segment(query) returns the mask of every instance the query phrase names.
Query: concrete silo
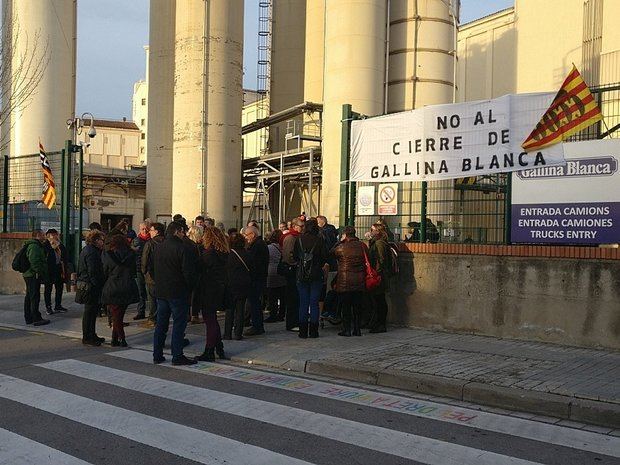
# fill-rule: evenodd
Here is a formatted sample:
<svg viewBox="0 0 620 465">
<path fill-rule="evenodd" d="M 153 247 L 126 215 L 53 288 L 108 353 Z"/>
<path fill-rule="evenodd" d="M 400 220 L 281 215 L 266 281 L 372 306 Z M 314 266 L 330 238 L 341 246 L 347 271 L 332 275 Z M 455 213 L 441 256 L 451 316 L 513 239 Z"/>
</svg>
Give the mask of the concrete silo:
<svg viewBox="0 0 620 465">
<path fill-rule="evenodd" d="M 242 154 L 241 131 L 241 121 L 243 102 L 242 78 L 243 74 L 243 34 L 244 0 L 210 0 L 208 13 L 209 35 L 208 67 L 207 132 L 207 149 L 205 166 L 206 178 L 205 203 L 207 213 L 218 221 L 222 221 L 228 227 L 236 226 L 241 215 L 241 158 Z"/>
<path fill-rule="evenodd" d="M 325 11 L 326 16 L 325 27 L 323 142 L 321 211 L 334 225 L 339 222 L 341 167 L 341 157 L 342 105 L 346 103 L 351 104 L 355 111 L 370 116 L 382 114 L 384 110 L 384 82 L 386 71 L 385 61 L 387 6 L 386 0 L 326 0 Z"/>
<path fill-rule="evenodd" d="M 148 73 L 148 128 L 147 151 L 148 155 L 147 186 L 147 193 L 145 201 L 146 216 L 155 220 L 159 217 L 163 220 L 172 214 L 172 157 L 174 114 L 174 66 L 175 34 L 175 0 L 150 0 L 150 16 Z"/>
<path fill-rule="evenodd" d="M 66 125 L 67 119 L 72 118 L 75 110 L 76 0 L 51 0 L 43 2 L 36 0 L 8 0 L 4 2 L 4 12 L 7 16 L 5 23 L 10 30 L 3 46 L 3 53 L 12 55 L 12 63 L 5 63 L 12 69 L 7 80 L 13 87 L 12 95 L 20 92 L 15 89 L 25 84 L 38 70 L 33 68 L 28 69 L 27 62 L 32 59 L 32 63 L 37 63 L 41 55 L 45 55 L 47 67 L 30 98 L 11 103 L 3 102 L 4 107 L 10 104 L 13 108 L 10 117 L 10 123 L 5 124 L 4 129 L 10 132 L 10 142 L 8 154 L 15 156 L 38 153 L 38 144 L 39 138 L 48 151 L 61 150 L 71 134 Z M 16 47 L 11 51 L 11 42 Z M 38 187 L 37 196 L 41 194 Z M 25 69 L 22 60 L 27 64 Z"/>
</svg>

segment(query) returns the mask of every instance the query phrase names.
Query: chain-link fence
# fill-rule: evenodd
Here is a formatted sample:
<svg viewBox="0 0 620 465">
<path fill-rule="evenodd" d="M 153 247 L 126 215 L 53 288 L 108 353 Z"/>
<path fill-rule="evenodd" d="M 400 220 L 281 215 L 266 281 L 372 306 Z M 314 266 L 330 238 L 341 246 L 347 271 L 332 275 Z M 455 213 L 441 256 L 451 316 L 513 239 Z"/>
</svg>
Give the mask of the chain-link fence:
<svg viewBox="0 0 620 465">
<path fill-rule="evenodd" d="M 60 231 L 61 217 L 62 175 L 62 161 L 63 151 L 45 153 L 55 181 L 56 199 L 54 206 L 50 209 L 42 201 L 42 196 L 44 184 L 43 172 L 39 153 L 19 156 L 4 156 L 3 159 L 1 176 L 2 184 L 0 191 L 2 198 L 2 232 L 28 232 L 38 228 L 45 230 L 50 228 L 54 228 Z M 76 224 L 77 212 L 73 206 L 75 202 L 71 197 L 70 202 L 70 216 L 71 224 Z M 73 183 L 76 171 L 74 168 L 69 182 Z"/>
</svg>

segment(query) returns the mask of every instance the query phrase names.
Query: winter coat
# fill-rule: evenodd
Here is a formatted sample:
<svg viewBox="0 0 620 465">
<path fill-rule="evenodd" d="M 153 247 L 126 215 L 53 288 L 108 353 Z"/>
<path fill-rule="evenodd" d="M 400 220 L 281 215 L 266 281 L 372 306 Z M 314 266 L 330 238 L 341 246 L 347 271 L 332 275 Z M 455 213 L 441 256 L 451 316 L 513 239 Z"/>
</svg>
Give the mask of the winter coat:
<svg viewBox="0 0 620 465">
<path fill-rule="evenodd" d="M 218 251 L 213 248 L 202 251 L 199 263 L 199 267 L 201 271 L 197 286 L 194 290 L 194 297 L 192 305 L 200 310 L 204 310 L 209 313 L 213 313 L 219 310 L 224 310 L 224 303 L 226 288 L 226 266 L 228 259 L 228 253 Z"/>
<path fill-rule="evenodd" d="M 329 252 L 337 245 L 338 241 L 338 233 L 334 225 L 329 224 L 325 224 L 319 231 L 319 235 L 323 240 L 325 244 L 327 251 Z M 331 256 L 327 259 L 330 266 L 330 271 L 337 271 L 337 264 L 335 259 Z"/>
<path fill-rule="evenodd" d="M 101 297 L 101 303 L 122 306 L 126 306 L 139 301 L 139 297 L 136 279 L 136 261 L 135 252 L 128 247 L 122 249 L 105 251 L 102 255 L 102 261 L 104 274 L 106 278 Z"/>
<path fill-rule="evenodd" d="M 132 241 L 132 247 L 136 255 L 136 267 L 138 273 L 142 273 L 142 260 L 143 252 L 145 247 L 150 241 L 150 239 L 143 239 L 138 235 Z"/>
<path fill-rule="evenodd" d="M 267 246 L 262 237 L 258 237 L 248 246 L 247 251 L 250 257 L 254 267 L 253 278 L 258 281 L 266 279 L 268 275 L 269 259 L 269 252 Z"/>
<path fill-rule="evenodd" d="M 47 259 L 43 244 L 38 239 L 30 239 L 25 242 L 27 249 L 26 255 L 30 263 L 30 268 L 22 274 L 24 278 L 31 278 L 36 277 L 43 282 L 47 282 L 49 278 Z"/>
<path fill-rule="evenodd" d="M 301 234 L 294 230 L 290 230 L 287 234 L 283 236 L 282 243 L 282 249 L 283 261 L 291 265 L 296 265 L 296 261 L 293 256 L 293 253 L 297 239 Z"/>
<path fill-rule="evenodd" d="M 227 287 L 231 297 L 235 300 L 246 298 L 253 284 L 252 276 L 254 267 L 251 256 L 247 250 L 235 250 L 246 264 L 250 271 L 248 271 L 235 252 L 231 251 L 228 256 L 226 265 Z"/>
<path fill-rule="evenodd" d="M 312 251 L 311 281 L 323 281 L 324 277 L 323 267 L 327 261 L 328 257 L 328 253 L 324 241 L 320 236 L 307 233 L 301 234 L 303 235 L 298 236 L 294 246 L 293 255 L 296 262 L 299 263 L 304 254 Z"/>
<path fill-rule="evenodd" d="M 164 236 L 158 235 L 145 243 L 141 258 L 140 270 L 145 277 L 146 284 L 153 286 L 155 282 L 151 275 L 151 269 L 153 265 L 152 255 L 154 248 L 164 240 Z"/>
<path fill-rule="evenodd" d="M 91 290 L 87 293 L 88 299 L 87 304 L 98 304 L 100 301 L 101 293 L 106 280 L 104 274 L 101 256 L 101 250 L 91 244 L 87 244 L 80 254 L 78 261 L 78 267 L 77 278 L 78 282 L 85 282 L 91 284 Z"/>
<path fill-rule="evenodd" d="M 269 257 L 269 261 L 267 281 L 267 288 L 277 288 L 281 287 L 286 286 L 286 278 L 277 272 L 278 265 L 282 256 L 280 244 L 272 243 L 268 245 Z"/>
<path fill-rule="evenodd" d="M 378 240 L 371 240 L 368 255 L 371 266 L 375 269 L 382 278 L 381 283 L 370 292 L 373 294 L 378 294 L 385 293 L 388 289 L 389 279 L 391 275 L 392 255 L 389 245 L 383 238 Z"/>
<path fill-rule="evenodd" d="M 357 238 L 351 238 L 339 243 L 331 252 L 337 260 L 338 268 L 336 291 L 341 292 L 365 291 L 365 264 L 364 251 L 367 246 Z"/>
<path fill-rule="evenodd" d="M 175 236 L 167 237 L 153 249 L 153 266 L 151 274 L 155 282 L 155 286 L 154 293 L 156 298 L 165 299 L 189 298 L 197 279 L 197 253 L 182 240 Z"/>
<path fill-rule="evenodd" d="M 68 277 L 68 257 L 66 247 L 61 243 L 59 244 L 60 256 L 60 261 L 58 264 L 56 251 L 52 247 L 49 241 L 45 241 L 44 245 L 48 266 L 48 271 L 49 279 L 52 281 L 62 278 L 65 283 Z"/>
</svg>

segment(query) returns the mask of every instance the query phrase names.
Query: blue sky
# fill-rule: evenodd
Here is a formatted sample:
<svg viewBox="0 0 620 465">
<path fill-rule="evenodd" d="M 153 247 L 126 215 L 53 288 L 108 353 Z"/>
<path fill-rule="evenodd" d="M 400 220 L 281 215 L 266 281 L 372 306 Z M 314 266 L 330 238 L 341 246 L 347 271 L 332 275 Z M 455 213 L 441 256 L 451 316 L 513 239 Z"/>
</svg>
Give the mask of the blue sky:
<svg viewBox="0 0 620 465">
<path fill-rule="evenodd" d="M 134 82 L 145 77 L 145 54 L 143 46 L 148 44 L 148 0 L 78 0 L 78 39 L 77 106 L 78 114 L 88 110 L 98 118 L 120 119 L 124 116 L 131 120 L 131 100 Z M 257 61 L 256 42 L 258 26 L 258 0 L 245 0 L 245 25 L 244 88 L 256 88 L 256 75 Z M 515 0 L 461 0 L 461 23 L 465 23 L 477 18 L 513 5 Z"/>
</svg>

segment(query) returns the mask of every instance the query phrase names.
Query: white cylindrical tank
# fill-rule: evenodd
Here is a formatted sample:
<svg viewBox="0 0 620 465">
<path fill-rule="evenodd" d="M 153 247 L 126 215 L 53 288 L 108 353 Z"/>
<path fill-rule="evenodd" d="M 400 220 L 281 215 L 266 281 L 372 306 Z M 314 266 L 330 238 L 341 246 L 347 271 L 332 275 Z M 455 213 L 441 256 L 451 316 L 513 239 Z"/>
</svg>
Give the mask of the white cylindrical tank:
<svg viewBox="0 0 620 465">
<path fill-rule="evenodd" d="M 306 37 L 304 79 L 304 97 L 305 101 L 319 103 L 323 102 L 323 82 L 324 66 L 325 0 L 308 0 L 306 7 L 306 14 L 305 37 Z"/>
<path fill-rule="evenodd" d="M 272 16 L 271 69 L 269 99 L 270 113 L 275 113 L 303 102 L 304 98 L 304 67 L 306 12 L 306 0 L 273 0 Z M 286 121 L 270 127 L 270 152 L 277 152 L 285 149 L 285 143 Z M 296 123 L 301 126 L 302 117 L 296 117 Z"/>
<path fill-rule="evenodd" d="M 175 0 L 150 0 L 150 16 L 147 82 L 148 86 L 148 96 L 147 181 L 145 205 L 145 216 L 155 220 L 159 218 L 163 220 L 172 215 L 172 164 L 174 107 L 175 6 Z"/>
<path fill-rule="evenodd" d="M 209 49 L 208 71 L 207 146 L 205 169 L 206 175 L 206 188 L 205 193 L 206 213 L 217 221 L 223 222 L 226 227 L 238 226 L 242 208 L 241 197 L 241 159 L 242 155 L 241 130 L 243 99 L 242 79 L 243 75 L 243 32 L 244 0 L 210 0 L 208 13 Z"/>
<path fill-rule="evenodd" d="M 387 113 L 403 111 L 428 105 L 451 103 L 453 98 L 454 74 L 455 25 L 447 1 L 441 0 L 390 0 L 389 61 Z"/>
<path fill-rule="evenodd" d="M 8 78 L 12 86 L 11 96 L 15 97 L 27 82 L 39 69 L 34 66 L 28 70 L 28 62 L 38 64 L 42 55 L 47 65 L 43 74 L 30 97 L 25 99 L 15 98 L 13 102 L 3 101 L 3 107 L 12 106 L 9 122 L 3 126 L 8 133 L 2 133 L 4 143 L 10 136 L 10 143 L 3 152 L 13 157 L 37 153 L 39 138 L 48 152 L 62 149 L 66 140 L 71 137 L 71 132 L 67 129 L 66 120 L 74 117 L 75 107 L 75 70 L 76 0 L 50 0 L 43 2 L 36 0 L 7 0 L 5 4 L 5 11 L 8 16 L 6 23 L 10 29 L 10 37 L 2 48 L 3 52 L 12 55 L 11 72 Z M 11 200 L 30 200 L 40 197 L 40 185 L 31 193 L 20 192 L 19 199 L 13 194 Z M 54 173 L 59 181 L 61 173 Z M 16 49 L 11 50 L 10 42 Z"/>
<path fill-rule="evenodd" d="M 386 42 L 386 0 L 326 0 L 324 96 L 321 213 L 326 216 L 331 223 L 338 224 L 339 217 L 341 169 L 341 159 L 342 105 L 346 103 L 353 105 L 354 111 L 370 116 L 382 114 L 384 106 L 385 50 Z"/>
<path fill-rule="evenodd" d="M 174 112 L 172 168 L 172 214 L 180 213 L 189 221 L 199 214 L 205 214 L 204 196 L 203 198 L 205 169 L 203 161 L 206 149 L 202 142 L 206 139 L 203 130 L 203 110 L 206 106 L 203 83 L 207 80 L 204 76 L 206 31 L 205 27 L 206 5 L 205 0 L 176 0 L 175 27 L 174 85 L 173 108 Z M 154 105 L 149 106 L 157 111 Z"/>
</svg>

